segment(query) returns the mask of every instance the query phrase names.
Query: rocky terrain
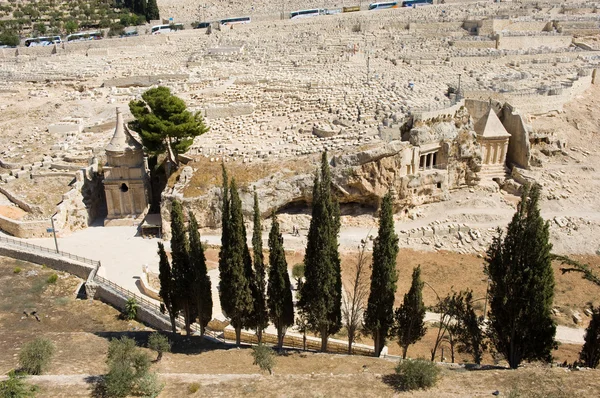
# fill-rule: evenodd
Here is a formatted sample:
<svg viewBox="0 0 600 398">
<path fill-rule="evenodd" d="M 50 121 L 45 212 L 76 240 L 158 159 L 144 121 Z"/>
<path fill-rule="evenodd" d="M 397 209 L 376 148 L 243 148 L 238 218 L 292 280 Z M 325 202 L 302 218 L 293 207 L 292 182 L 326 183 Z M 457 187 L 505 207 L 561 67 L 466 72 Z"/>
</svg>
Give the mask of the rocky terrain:
<svg viewBox="0 0 600 398">
<path fill-rule="evenodd" d="M 494 228 L 505 225 L 514 209 L 521 183 L 534 180 L 544 184 L 543 212 L 552 222 L 557 250 L 592 253 L 599 247 L 592 234 L 596 227 L 595 136 L 598 126 L 595 77 L 598 62 L 598 18 L 593 6 L 584 2 L 567 5 L 549 0 L 535 3 L 448 2 L 430 7 L 348 13 L 289 21 L 267 3 L 206 3 L 204 20 L 247 13 L 258 16 L 250 24 L 208 31 L 188 29 L 177 33 L 66 44 L 55 47 L 0 49 L 0 125 L 6 145 L 0 149 L 0 215 L 44 224 L 60 201 L 57 223 L 62 234 L 81 228 L 103 214 L 101 179 L 105 146 L 113 132 L 117 105 L 128 116 L 128 102 L 153 85 L 165 85 L 203 115 L 211 130 L 196 140 L 189 153 L 193 161 L 172 176 L 165 196 L 183 198 L 206 229 L 218 228 L 220 171 L 222 161 L 243 185 L 242 197 L 248 212 L 253 189 L 260 194 L 263 216 L 278 210 L 286 227 L 307 228 L 312 179 L 321 152 L 328 150 L 346 226 L 341 241 L 354 246 L 374 224 L 379 198 L 390 188 L 396 196 L 397 224 L 404 246 L 428 250 L 452 250 L 480 253 L 490 241 Z M 505 173 L 501 165 L 492 176 L 482 172 L 482 151 L 474 130 L 490 99 L 501 118 L 505 103 L 522 119 L 530 137 L 523 147 L 528 164 Z M 159 1 L 164 16 L 173 15 L 175 20 L 196 19 L 190 2 Z M 419 153 L 437 151 L 435 164 L 419 164 Z M 310 8 L 311 2 L 293 2 L 289 9 Z M 462 98 L 479 103 L 473 109 Z M 168 215 L 168 200 L 162 213 Z"/>
</svg>

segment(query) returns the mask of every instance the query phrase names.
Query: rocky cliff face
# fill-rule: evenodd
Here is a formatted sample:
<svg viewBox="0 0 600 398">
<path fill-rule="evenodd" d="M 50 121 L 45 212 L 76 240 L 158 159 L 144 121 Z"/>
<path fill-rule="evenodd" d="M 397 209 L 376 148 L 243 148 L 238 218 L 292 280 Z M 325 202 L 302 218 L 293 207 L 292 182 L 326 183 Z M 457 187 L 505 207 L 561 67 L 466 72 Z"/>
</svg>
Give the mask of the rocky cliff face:
<svg viewBox="0 0 600 398">
<path fill-rule="evenodd" d="M 397 211 L 418 205 L 447 199 L 450 190 L 463 186 L 473 185 L 478 182 L 477 173 L 479 169 L 479 149 L 474 132 L 469 131 L 468 126 L 458 128 L 452 123 L 442 122 L 419 126 L 410 131 L 410 136 L 415 138 L 407 141 L 394 141 L 353 153 L 346 154 L 336 153 L 330 154 L 332 175 L 337 197 L 341 203 L 357 203 L 377 208 L 381 199 L 388 190 L 393 190 L 395 197 L 395 206 Z M 274 211 L 280 211 L 291 206 L 310 206 L 314 176 L 320 158 L 316 156 L 306 160 L 303 167 L 289 170 L 284 163 L 263 175 L 257 175 L 255 180 L 250 177 L 244 182 L 238 184 L 246 218 L 251 219 L 254 189 L 258 193 L 261 212 L 264 218 Z M 163 227 L 165 232 L 169 230 L 170 208 L 171 200 L 175 198 L 182 201 L 186 209 L 193 211 L 202 227 L 215 228 L 220 227 L 222 190 L 220 180 L 197 194 L 193 194 L 194 173 L 207 173 L 206 168 L 194 162 L 183 169 L 177 182 L 163 193 L 162 207 Z M 438 145 L 439 167 L 419 169 L 418 157 L 416 170 L 413 159 L 411 173 L 407 172 L 407 161 L 416 149 L 413 142 L 422 145 Z M 248 172 L 246 167 L 227 165 L 231 176 L 236 177 L 236 173 Z"/>
</svg>

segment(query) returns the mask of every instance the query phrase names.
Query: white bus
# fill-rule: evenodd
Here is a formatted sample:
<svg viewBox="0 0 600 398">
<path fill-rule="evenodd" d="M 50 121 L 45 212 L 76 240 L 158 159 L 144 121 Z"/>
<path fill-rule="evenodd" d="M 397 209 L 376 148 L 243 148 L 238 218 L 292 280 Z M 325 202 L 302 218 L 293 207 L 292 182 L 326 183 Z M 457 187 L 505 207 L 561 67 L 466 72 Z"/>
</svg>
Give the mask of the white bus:
<svg viewBox="0 0 600 398">
<path fill-rule="evenodd" d="M 184 29 L 184 25 L 180 23 L 176 24 L 172 24 L 158 25 L 152 27 L 151 30 L 151 34 L 153 35 L 172 32 Z"/>
<path fill-rule="evenodd" d="M 322 9 L 311 9 L 309 10 L 303 10 L 295 11 L 290 13 L 290 19 L 297 19 L 301 18 L 312 17 L 322 15 L 326 15 L 327 11 L 328 10 Z"/>
<path fill-rule="evenodd" d="M 58 44 L 62 43 L 60 36 L 56 35 L 58 36 L 41 37 L 33 38 L 27 38 L 24 43 L 26 47 L 44 46 L 48 46 L 54 44 Z"/>
<path fill-rule="evenodd" d="M 248 17 L 239 17 L 237 18 L 231 18 L 220 20 L 220 24 L 224 26 L 225 25 L 244 24 L 250 23 L 252 18 Z"/>
<path fill-rule="evenodd" d="M 66 37 L 66 41 L 69 42 L 85 41 L 92 40 L 98 40 L 103 39 L 104 36 L 103 32 L 99 31 L 94 31 L 92 32 L 82 32 L 71 34 Z"/>
<path fill-rule="evenodd" d="M 385 9 L 394 8 L 398 8 L 398 2 L 382 2 L 378 3 L 371 3 L 369 6 L 369 10 Z"/>
</svg>

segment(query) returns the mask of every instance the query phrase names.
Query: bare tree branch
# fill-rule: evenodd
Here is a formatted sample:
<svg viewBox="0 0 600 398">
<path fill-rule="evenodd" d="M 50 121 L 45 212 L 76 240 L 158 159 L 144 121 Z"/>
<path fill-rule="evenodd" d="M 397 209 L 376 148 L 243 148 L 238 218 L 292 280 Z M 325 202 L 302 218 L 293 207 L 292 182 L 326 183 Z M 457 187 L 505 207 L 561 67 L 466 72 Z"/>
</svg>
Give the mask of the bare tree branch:
<svg viewBox="0 0 600 398">
<path fill-rule="evenodd" d="M 352 354 L 352 347 L 358 331 L 362 328 L 363 315 L 366 308 L 369 291 L 368 279 L 366 273 L 368 266 L 365 253 L 370 230 L 366 238 L 361 240 L 357 261 L 351 271 L 352 279 L 349 285 L 344 288 L 344 293 L 342 301 L 342 311 L 343 323 L 348 332 L 348 354 Z"/>
</svg>

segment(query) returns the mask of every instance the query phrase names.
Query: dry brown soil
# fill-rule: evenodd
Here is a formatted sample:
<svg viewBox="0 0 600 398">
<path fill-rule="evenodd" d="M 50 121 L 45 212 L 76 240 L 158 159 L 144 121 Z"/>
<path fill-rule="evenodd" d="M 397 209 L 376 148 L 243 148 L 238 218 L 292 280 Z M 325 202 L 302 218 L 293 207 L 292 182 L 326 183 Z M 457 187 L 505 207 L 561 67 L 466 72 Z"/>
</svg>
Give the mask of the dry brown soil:
<svg viewBox="0 0 600 398">
<path fill-rule="evenodd" d="M 30 380 L 42 388 L 40 397 L 90 397 L 93 385 L 86 381 L 86 375 L 99 375 L 106 371 L 104 363 L 109 338 L 126 334 L 143 343 L 151 331 L 138 323 L 120 320 L 115 309 L 98 301 L 89 302 L 75 299 L 75 291 L 81 279 L 60 273 L 56 284 L 49 284 L 46 279 L 55 271 L 12 259 L 0 258 L 0 361 L 0 375 L 16 367 L 19 347 L 25 342 L 39 336 L 48 338 L 56 344 L 57 352 L 45 377 Z M 395 362 L 366 357 L 294 352 L 276 358 L 275 376 L 262 375 L 253 364 L 249 348 L 238 349 L 201 341 L 197 338 L 177 337 L 172 353 L 166 353 L 162 361 L 152 366 L 166 385 L 161 397 L 203 396 L 252 397 L 276 396 L 321 397 L 353 396 L 380 397 L 394 396 L 398 393 L 386 381 L 393 372 Z M 400 393 L 400 396 L 437 397 L 488 396 L 497 389 L 505 393 L 516 388 L 527 396 L 595 396 L 600 390 L 599 371 L 569 372 L 563 369 L 529 365 L 517 371 L 494 369 L 478 371 L 444 368 L 438 385 L 432 390 L 413 393 Z M 409 354 L 414 357 L 428 355 L 433 328 L 422 342 L 410 348 Z M 556 358 L 573 360 L 579 347 L 562 345 Z M 188 394 L 188 388 L 193 381 L 200 384 L 199 390 L 194 394 Z M 22 313 L 36 310 L 41 322 Z M 13 271 L 16 267 L 22 268 L 18 274 Z"/>
</svg>

